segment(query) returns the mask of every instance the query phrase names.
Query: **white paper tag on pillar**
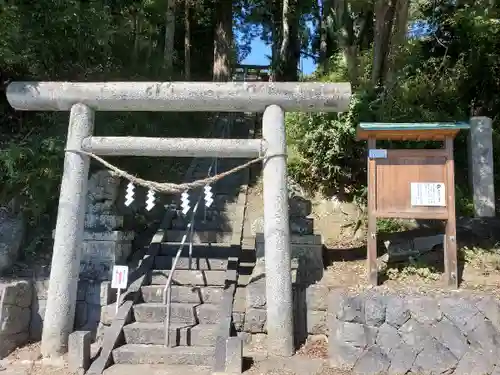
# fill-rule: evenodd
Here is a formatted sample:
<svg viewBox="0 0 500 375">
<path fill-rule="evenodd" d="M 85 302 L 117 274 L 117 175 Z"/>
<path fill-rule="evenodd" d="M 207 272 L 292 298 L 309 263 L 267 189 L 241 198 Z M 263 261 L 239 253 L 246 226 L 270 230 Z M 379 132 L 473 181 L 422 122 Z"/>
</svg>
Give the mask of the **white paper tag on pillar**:
<svg viewBox="0 0 500 375">
<path fill-rule="evenodd" d="M 416 182 L 411 184 L 410 188 L 411 198 L 411 206 L 423 206 L 446 207 L 445 183 L 424 183 Z"/>
<path fill-rule="evenodd" d="M 115 265 L 114 267 L 113 265 L 112 280 L 111 287 L 114 289 L 121 289 L 123 290 L 127 288 L 128 284 L 128 270 L 129 272 L 128 266 L 121 266 Z"/>
</svg>

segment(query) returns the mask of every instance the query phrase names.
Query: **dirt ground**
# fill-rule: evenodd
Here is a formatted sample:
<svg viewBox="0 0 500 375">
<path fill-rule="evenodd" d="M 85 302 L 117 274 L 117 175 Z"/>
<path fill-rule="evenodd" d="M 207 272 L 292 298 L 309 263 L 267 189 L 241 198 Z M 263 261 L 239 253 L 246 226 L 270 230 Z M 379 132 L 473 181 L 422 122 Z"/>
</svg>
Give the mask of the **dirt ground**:
<svg viewBox="0 0 500 375">
<path fill-rule="evenodd" d="M 348 287 L 354 289 L 362 289 L 368 287 L 366 283 L 366 238 L 365 225 L 359 213 L 353 213 L 356 209 L 353 204 L 315 198 L 313 202 L 313 216 L 315 220 L 315 232 L 322 234 L 325 247 L 324 259 L 326 268 L 321 283 L 331 287 Z M 444 253 L 442 248 L 437 248 L 409 261 L 386 265 L 379 270 L 379 287 L 389 290 L 409 289 L 430 292 L 442 289 L 448 289 L 445 283 L 443 272 L 444 268 Z M 459 237 L 458 248 L 460 289 L 465 291 L 485 293 L 489 293 L 500 296 L 500 246 L 495 246 L 488 248 L 482 248 L 470 243 L 469 239 Z M 407 225 L 415 229 L 414 224 L 401 223 Z M 382 238 L 389 234 L 381 233 Z M 404 227 L 396 229 L 404 231 Z M 403 238 L 405 233 L 400 233 Z M 357 231 L 353 233 L 355 227 Z M 463 245 L 468 242 L 468 246 Z"/>
<path fill-rule="evenodd" d="M 66 358 L 64 357 L 56 362 L 49 362 L 41 360 L 40 349 L 39 343 L 33 343 L 17 349 L 7 357 L 0 361 L 0 374 L 5 375 L 76 375 L 68 371 L 66 364 Z"/>
</svg>

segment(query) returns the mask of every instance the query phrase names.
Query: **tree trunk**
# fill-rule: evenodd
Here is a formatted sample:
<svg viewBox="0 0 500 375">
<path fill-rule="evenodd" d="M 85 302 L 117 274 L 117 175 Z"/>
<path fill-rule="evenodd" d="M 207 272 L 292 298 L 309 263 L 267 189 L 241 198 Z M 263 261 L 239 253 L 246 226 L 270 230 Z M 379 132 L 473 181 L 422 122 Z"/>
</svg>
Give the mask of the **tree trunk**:
<svg viewBox="0 0 500 375">
<path fill-rule="evenodd" d="M 341 50 L 347 69 L 349 81 L 353 84 L 356 84 L 358 79 L 358 57 L 359 47 L 357 38 L 355 37 L 354 26 L 354 22 L 349 12 L 347 0 L 337 0 L 335 5 L 336 21 L 336 28 L 338 44 Z"/>
<path fill-rule="evenodd" d="M 140 35 L 141 27 L 140 16 L 140 12 L 135 9 L 132 14 L 133 18 L 133 28 L 134 44 L 132 54 L 132 59 L 135 65 L 138 63 L 139 50 L 140 42 Z"/>
<path fill-rule="evenodd" d="M 215 12 L 216 16 L 216 25 L 214 43 L 214 55 L 213 76 L 213 80 L 221 82 L 229 81 L 231 78 L 231 64 L 232 32 L 232 1 L 226 0 L 217 0 Z"/>
<path fill-rule="evenodd" d="M 292 0 L 290 10 L 291 15 L 290 36 L 289 54 L 287 59 L 286 70 L 286 81 L 298 81 L 299 77 L 299 64 L 301 56 L 301 42 L 299 36 L 300 32 L 299 31 L 300 26 L 299 23 L 299 19 L 298 0 Z"/>
<path fill-rule="evenodd" d="M 358 45 L 354 44 L 355 45 L 347 45 L 343 47 L 343 54 L 347 69 L 348 78 L 352 85 L 357 85 L 359 76 L 358 67 L 358 59 L 359 49 Z"/>
<path fill-rule="evenodd" d="M 270 0 L 271 14 L 273 27 L 272 28 L 272 52 L 271 63 L 272 69 L 270 79 L 270 81 L 276 81 L 278 77 L 276 77 L 280 62 L 280 50 L 282 42 L 282 18 L 283 14 L 282 10 L 283 6 L 282 1 L 284 0 Z"/>
<path fill-rule="evenodd" d="M 282 38 L 279 53 L 279 58 L 276 71 L 276 81 L 295 81 L 299 78 L 297 72 L 298 66 L 298 62 L 300 58 L 300 47 L 298 44 L 298 18 L 296 14 L 297 10 L 297 4 L 296 0 L 283 0 L 282 15 Z"/>
<path fill-rule="evenodd" d="M 184 41 L 184 62 L 185 68 L 184 73 L 184 77 L 186 81 L 191 81 L 191 34 L 190 11 L 190 0 L 185 0 L 184 17 L 185 32 Z"/>
<path fill-rule="evenodd" d="M 395 21 L 391 37 L 386 69 L 384 69 L 384 81 L 389 83 L 394 81 L 395 71 L 397 71 L 399 63 L 401 59 L 401 51 L 405 42 L 408 29 L 408 21 L 410 0 L 397 0 L 395 11 Z"/>
<path fill-rule="evenodd" d="M 400 46 L 406 39 L 408 28 L 408 23 L 410 4 L 410 0 L 398 0 L 397 2 L 395 24 L 393 38 Z"/>
<path fill-rule="evenodd" d="M 283 0 L 282 13 L 282 39 L 280 49 L 280 60 L 284 61 L 289 48 L 290 48 L 290 29 L 291 23 L 290 4 L 290 0 Z"/>
<path fill-rule="evenodd" d="M 329 57 L 328 54 L 329 48 L 328 43 L 330 39 L 328 35 L 332 26 L 331 21 L 332 4 L 332 0 L 322 0 L 322 5 L 320 21 L 320 45 L 319 64 L 322 68 L 324 72 L 328 72 L 328 61 Z"/>
<path fill-rule="evenodd" d="M 359 31 L 357 39 L 357 43 L 360 51 L 367 50 L 371 48 L 374 37 L 374 20 L 373 22 L 374 15 L 374 11 L 373 7 L 369 7 L 361 14 L 361 21 L 359 24 Z"/>
<path fill-rule="evenodd" d="M 173 62 L 174 48 L 175 26 L 175 0 L 167 0 L 167 9 L 165 15 L 165 40 L 163 58 L 164 67 L 166 72 L 169 77 L 172 73 Z"/>
<path fill-rule="evenodd" d="M 375 7 L 375 35 L 373 47 L 372 83 L 375 85 L 383 83 L 384 71 L 387 65 L 387 60 L 390 44 L 395 8 L 397 0 L 377 0 Z"/>
<path fill-rule="evenodd" d="M 150 62 L 152 62 L 152 58 L 154 39 L 150 37 L 147 45 L 146 58 L 146 68 L 148 73 L 152 71 L 154 65 Z"/>
</svg>

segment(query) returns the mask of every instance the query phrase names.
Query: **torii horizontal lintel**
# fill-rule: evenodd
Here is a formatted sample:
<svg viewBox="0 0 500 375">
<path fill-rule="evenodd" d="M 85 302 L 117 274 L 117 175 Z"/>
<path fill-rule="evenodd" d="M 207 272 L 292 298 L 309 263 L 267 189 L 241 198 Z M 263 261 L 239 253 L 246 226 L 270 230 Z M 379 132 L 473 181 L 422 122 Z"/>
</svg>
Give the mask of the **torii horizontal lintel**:
<svg viewBox="0 0 500 375">
<path fill-rule="evenodd" d="M 263 112 L 268 105 L 276 104 L 286 111 L 321 112 L 343 112 L 347 110 L 351 96 L 351 83 L 291 82 L 229 82 L 225 83 L 209 82 L 13 82 L 7 87 L 6 94 L 11 107 L 19 110 L 48 111 L 69 111 L 74 104 L 79 103 L 84 104 L 96 111 L 152 111 L 159 112 L 178 111 L 253 112 Z"/>
</svg>

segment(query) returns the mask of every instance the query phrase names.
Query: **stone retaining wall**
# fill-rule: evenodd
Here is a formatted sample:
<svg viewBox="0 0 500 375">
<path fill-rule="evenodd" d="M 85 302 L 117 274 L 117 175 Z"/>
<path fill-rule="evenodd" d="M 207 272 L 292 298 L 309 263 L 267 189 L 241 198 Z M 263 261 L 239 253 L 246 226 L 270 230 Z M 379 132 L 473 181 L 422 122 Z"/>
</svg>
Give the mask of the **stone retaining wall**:
<svg viewBox="0 0 500 375">
<path fill-rule="evenodd" d="M 328 297 L 329 356 L 331 367 L 353 370 L 355 374 L 377 374 L 381 373 L 396 374 L 500 374 L 500 306 L 493 297 L 465 295 L 461 293 L 434 296 L 385 294 L 374 290 L 352 296 L 344 291 L 332 291 Z"/>
<path fill-rule="evenodd" d="M 98 171 L 90 177 L 88 185 L 87 204 L 80 270 L 80 278 L 78 286 L 74 325 L 74 329 L 90 331 L 96 336 L 99 327 L 103 326 L 107 311 L 106 307 L 115 302 L 116 292 L 111 290 L 110 285 L 112 267 L 116 264 L 125 264 L 132 251 L 132 242 L 135 233 L 123 229 L 125 216 L 119 215 L 116 209 L 116 202 L 121 194 L 120 181 L 106 171 Z M 49 283 L 49 275 L 47 271 L 23 278 L 0 281 L 0 359 L 15 348 L 28 342 L 41 340 Z"/>
<path fill-rule="evenodd" d="M 6 356 L 14 349 L 30 341 L 39 341 L 41 337 L 47 299 L 49 279 L 42 280 L 6 280 L 0 281 L 0 359 Z M 115 293 L 110 288 L 110 282 L 97 282 L 83 280 L 78 283 L 77 305 L 76 306 L 74 328 L 91 331 L 96 335 L 100 322 L 103 309 L 115 300 Z"/>
</svg>

